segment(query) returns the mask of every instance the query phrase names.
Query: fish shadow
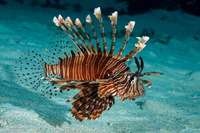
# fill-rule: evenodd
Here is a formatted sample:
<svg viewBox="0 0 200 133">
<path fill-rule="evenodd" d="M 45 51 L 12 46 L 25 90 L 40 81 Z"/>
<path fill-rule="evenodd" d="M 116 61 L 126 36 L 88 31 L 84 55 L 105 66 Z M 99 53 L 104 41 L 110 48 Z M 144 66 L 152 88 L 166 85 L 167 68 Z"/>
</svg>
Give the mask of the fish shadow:
<svg viewBox="0 0 200 133">
<path fill-rule="evenodd" d="M 6 73 L 10 76 L 6 76 L 8 77 L 8 80 L 1 80 L 0 83 L 0 103 L 9 103 L 15 106 L 17 106 L 21 108 L 24 108 L 28 110 L 32 110 L 38 114 L 40 118 L 41 118 L 51 125 L 55 127 L 57 126 L 61 126 L 64 122 L 67 122 L 69 124 L 71 124 L 70 119 L 69 121 L 70 118 L 66 116 L 66 114 L 70 108 L 65 105 L 60 105 L 54 101 L 49 99 L 45 99 L 44 97 L 41 97 L 41 94 L 36 92 L 29 91 L 28 89 L 23 87 L 19 85 L 15 82 L 14 81 L 13 73 L 10 71 L 9 66 L 4 67 L 4 73 L 6 70 Z"/>
</svg>

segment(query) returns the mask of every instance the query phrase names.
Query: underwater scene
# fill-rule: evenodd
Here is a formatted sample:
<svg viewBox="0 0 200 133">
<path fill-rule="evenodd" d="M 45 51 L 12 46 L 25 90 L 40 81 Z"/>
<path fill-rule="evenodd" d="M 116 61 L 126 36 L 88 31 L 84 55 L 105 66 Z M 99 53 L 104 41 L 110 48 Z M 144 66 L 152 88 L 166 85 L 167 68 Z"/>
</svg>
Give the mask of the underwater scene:
<svg viewBox="0 0 200 133">
<path fill-rule="evenodd" d="M 0 133 L 122 133 L 200 133 L 200 7 L 200 1 L 196 0 L 165 0 L 161 1 L 155 0 L 71 0 L 0 0 L 0 122 Z"/>
</svg>

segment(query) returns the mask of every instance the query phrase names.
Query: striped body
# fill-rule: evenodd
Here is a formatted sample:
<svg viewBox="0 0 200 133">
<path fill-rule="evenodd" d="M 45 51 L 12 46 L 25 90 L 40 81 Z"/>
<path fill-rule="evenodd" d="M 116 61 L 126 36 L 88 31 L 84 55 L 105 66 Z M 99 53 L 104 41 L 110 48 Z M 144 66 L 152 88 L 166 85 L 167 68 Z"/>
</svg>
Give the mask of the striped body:
<svg viewBox="0 0 200 133">
<path fill-rule="evenodd" d="M 78 55 L 78 56 L 61 59 L 59 63 L 54 65 L 50 65 L 46 64 L 44 68 L 46 76 L 52 75 L 55 74 L 60 76 L 60 78 L 75 80 L 82 80 L 91 81 L 97 79 L 103 79 L 107 77 L 109 76 L 107 75 L 112 75 L 113 78 L 119 74 L 119 73 L 123 73 L 127 71 L 130 71 L 123 60 L 109 57 L 104 55 L 92 55 L 84 56 Z"/>
<path fill-rule="evenodd" d="M 78 56 L 62 59 L 61 59 L 59 63 L 54 65 L 45 64 L 44 70 L 46 75 L 47 76 L 54 75 L 58 75 L 62 79 L 78 80 L 91 81 L 95 81 L 95 79 L 108 79 L 108 78 L 112 79 L 105 83 L 102 83 L 99 88 L 99 95 L 102 96 L 106 96 L 110 95 L 115 96 L 121 96 L 123 99 L 126 98 L 134 100 L 136 98 L 144 95 L 144 90 L 142 84 L 140 84 L 140 87 L 135 87 L 137 86 L 135 82 L 131 82 L 129 79 L 131 77 L 126 75 L 119 78 L 116 77 L 120 74 L 123 73 L 131 72 L 130 71 L 129 67 L 127 67 L 124 60 L 113 57 L 112 58 L 108 56 L 104 55 L 92 55 L 84 56 L 78 55 Z"/>
</svg>

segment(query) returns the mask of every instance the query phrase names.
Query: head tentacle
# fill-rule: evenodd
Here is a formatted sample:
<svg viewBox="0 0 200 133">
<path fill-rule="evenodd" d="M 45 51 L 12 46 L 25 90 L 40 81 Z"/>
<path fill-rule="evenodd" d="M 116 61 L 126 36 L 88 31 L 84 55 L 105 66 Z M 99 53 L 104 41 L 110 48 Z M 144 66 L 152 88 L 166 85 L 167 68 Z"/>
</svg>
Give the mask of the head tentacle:
<svg viewBox="0 0 200 133">
<path fill-rule="evenodd" d="M 138 69 L 135 73 L 135 75 L 138 75 L 140 69 L 140 65 L 138 59 L 135 57 L 134 56 L 135 62 L 135 63 Z"/>
<path fill-rule="evenodd" d="M 143 70 L 144 66 L 144 62 L 141 56 L 139 58 L 141 61 L 141 66 L 140 64 L 141 67 L 141 71 L 140 69 L 139 76 Z"/>
</svg>

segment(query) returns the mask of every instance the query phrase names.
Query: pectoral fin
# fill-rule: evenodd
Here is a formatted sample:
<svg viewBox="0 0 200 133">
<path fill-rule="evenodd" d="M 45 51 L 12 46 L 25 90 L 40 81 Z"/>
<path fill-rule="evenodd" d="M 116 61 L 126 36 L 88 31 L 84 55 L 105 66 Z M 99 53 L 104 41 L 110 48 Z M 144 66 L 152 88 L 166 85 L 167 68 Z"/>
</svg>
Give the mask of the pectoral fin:
<svg viewBox="0 0 200 133">
<path fill-rule="evenodd" d="M 164 73 L 156 72 L 144 72 L 146 73 L 142 73 L 138 76 L 140 77 L 152 75 L 160 75 Z"/>
<path fill-rule="evenodd" d="M 97 79 L 93 81 L 79 80 L 63 79 L 57 78 L 53 78 L 43 77 L 42 79 L 43 81 L 47 81 L 47 83 L 53 84 L 61 86 L 61 87 L 56 90 L 62 90 L 77 89 L 86 88 L 94 86 L 99 86 L 99 84 L 103 83 L 108 81 L 108 79 Z"/>
<path fill-rule="evenodd" d="M 143 79 L 139 79 L 139 82 L 143 84 L 149 88 L 152 86 L 152 82 L 148 80 Z"/>
</svg>

